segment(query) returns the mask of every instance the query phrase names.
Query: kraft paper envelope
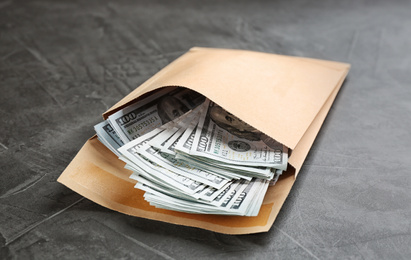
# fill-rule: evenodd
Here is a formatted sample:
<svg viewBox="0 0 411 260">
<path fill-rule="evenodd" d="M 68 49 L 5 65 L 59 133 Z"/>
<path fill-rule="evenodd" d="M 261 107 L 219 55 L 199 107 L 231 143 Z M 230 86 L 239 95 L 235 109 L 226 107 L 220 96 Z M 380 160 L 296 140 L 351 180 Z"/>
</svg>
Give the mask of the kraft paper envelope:
<svg viewBox="0 0 411 260">
<path fill-rule="evenodd" d="M 131 172 L 123 168 L 124 164 L 94 137 L 88 140 L 59 178 L 58 181 L 87 198 L 108 208 L 130 215 L 177 224 L 196 227 L 227 234 L 240 234 L 264 232 L 269 230 L 289 193 L 306 156 L 350 68 L 349 64 L 328 61 L 239 50 L 200 48 L 195 47 L 161 70 L 103 114 L 104 118 L 133 102 L 153 93 L 157 89 L 169 86 L 185 87 L 199 92 L 249 124 L 292 149 L 288 169 L 274 186 L 269 188 L 258 216 L 253 217 L 191 214 L 155 208 L 149 205 L 143 198 L 143 191 L 134 188 L 135 182 L 129 178 Z"/>
</svg>

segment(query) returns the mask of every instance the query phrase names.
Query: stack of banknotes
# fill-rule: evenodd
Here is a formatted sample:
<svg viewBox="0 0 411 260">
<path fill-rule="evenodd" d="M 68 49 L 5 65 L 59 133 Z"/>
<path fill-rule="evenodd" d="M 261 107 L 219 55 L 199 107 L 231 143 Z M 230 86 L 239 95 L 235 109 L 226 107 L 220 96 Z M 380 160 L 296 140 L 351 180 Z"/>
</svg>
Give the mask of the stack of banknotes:
<svg viewBox="0 0 411 260">
<path fill-rule="evenodd" d="M 191 213 L 254 216 L 258 214 L 268 187 L 275 184 L 282 172 L 286 170 L 288 158 L 288 148 L 236 117 L 200 94 L 188 89 L 175 87 L 163 89 L 113 114 L 105 121 L 95 126 L 95 130 L 100 141 L 126 163 L 125 167 L 134 173 L 129 177 L 137 181 L 136 188 L 143 190 L 145 200 L 155 207 Z"/>
</svg>

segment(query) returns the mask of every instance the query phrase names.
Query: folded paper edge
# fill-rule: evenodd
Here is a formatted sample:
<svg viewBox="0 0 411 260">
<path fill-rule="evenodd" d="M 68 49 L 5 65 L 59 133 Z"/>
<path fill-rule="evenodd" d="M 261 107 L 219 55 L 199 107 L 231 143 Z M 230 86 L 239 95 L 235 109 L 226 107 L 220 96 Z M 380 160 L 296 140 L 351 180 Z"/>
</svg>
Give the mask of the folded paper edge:
<svg viewBox="0 0 411 260">
<path fill-rule="evenodd" d="M 289 159 L 289 164 L 295 168 L 295 176 L 297 176 L 302 166 L 304 161 L 310 150 L 317 136 L 328 113 L 331 108 L 334 101 L 338 94 L 347 75 L 350 67 L 348 66 L 345 71 L 340 80 L 337 84 L 335 88 L 318 113 L 300 140 L 297 145 L 293 150 L 291 155 Z"/>
</svg>

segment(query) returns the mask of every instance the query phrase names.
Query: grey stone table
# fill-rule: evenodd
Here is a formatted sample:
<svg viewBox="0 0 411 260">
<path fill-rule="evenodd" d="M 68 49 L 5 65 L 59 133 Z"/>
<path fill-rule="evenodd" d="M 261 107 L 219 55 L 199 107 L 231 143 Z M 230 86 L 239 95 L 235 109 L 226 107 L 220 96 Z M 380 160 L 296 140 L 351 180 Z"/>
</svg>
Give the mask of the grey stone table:
<svg viewBox="0 0 411 260">
<path fill-rule="evenodd" d="M 0 0 L 0 259 L 335 259 L 411 259 L 411 85 L 411 1 L 181 1 L 53 1 L 49 0 L 27 1 Z M 291 192 L 270 232 L 250 235 L 232 236 L 132 217 L 106 209 L 78 195 L 55 181 L 87 139 L 93 135 L 93 125 L 101 120 L 100 114 L 160 69 L 193 46 L 245 49 L 352 63 L 352 68 L 318 136 Z"/>
</svg>

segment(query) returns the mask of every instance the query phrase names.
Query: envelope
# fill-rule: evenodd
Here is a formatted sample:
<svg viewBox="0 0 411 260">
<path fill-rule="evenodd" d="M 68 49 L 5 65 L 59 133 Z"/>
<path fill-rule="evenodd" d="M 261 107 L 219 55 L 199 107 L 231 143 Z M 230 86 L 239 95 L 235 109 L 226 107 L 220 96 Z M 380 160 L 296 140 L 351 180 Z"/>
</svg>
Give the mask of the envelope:
<svg viewBox="0 0 411 260">
<path fill-rule="evenodd" d="M 144 191 L 134 188 L 135 182 L 129 178 L 131 172 L 125 169 L 123 163 L 94 136 L 87 141 L 58 179 L 58 181 L 79 194 L 103 206 L 129 215 L 181 225 L 190 226 L 227 234 L 242 234 L 264 232 L 268 231 L 272 225 L 292 187 L 314 140 L 350 68 L 349 64 L 337 62 L 240 50 L 205 48 L 194 47 L 145 82 L 103 114 L 104 119 L 133 102 L 137 101 L 165 87 L 175 86 L 189 88 L 202 94 L 252 126 L 290 148 L 290 153 L 288 169 L 281 177 L 276 184 L 268 189 L 258 216 L 253 217 L 198 214 L 191 214 L 155 208 L 143 199 Z"/>
</svg>

